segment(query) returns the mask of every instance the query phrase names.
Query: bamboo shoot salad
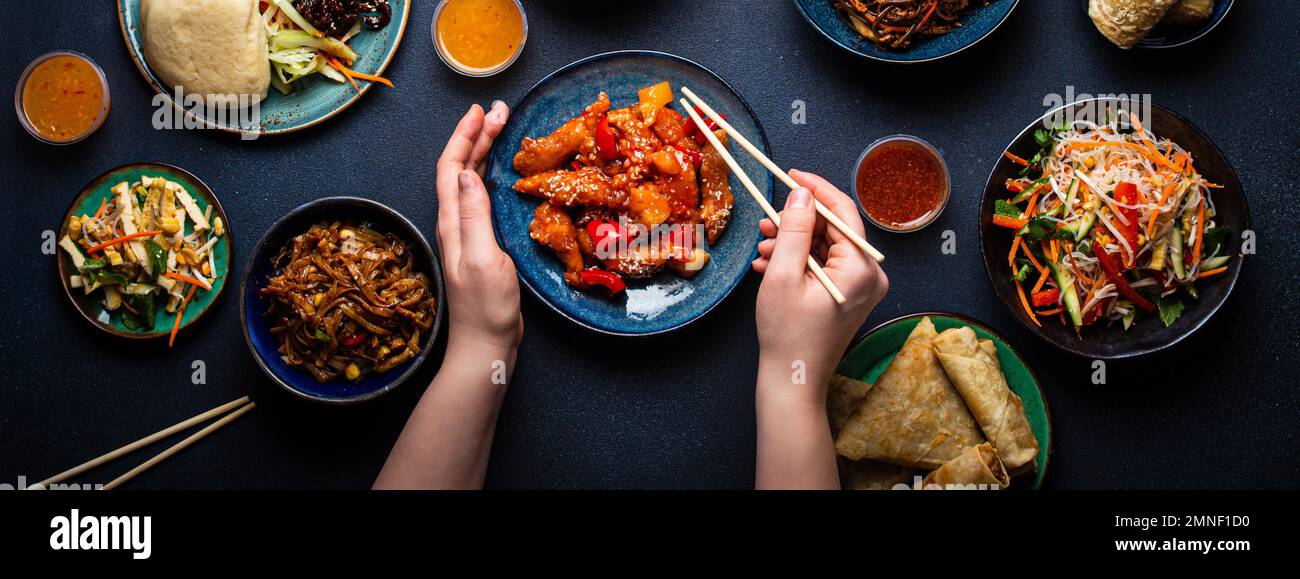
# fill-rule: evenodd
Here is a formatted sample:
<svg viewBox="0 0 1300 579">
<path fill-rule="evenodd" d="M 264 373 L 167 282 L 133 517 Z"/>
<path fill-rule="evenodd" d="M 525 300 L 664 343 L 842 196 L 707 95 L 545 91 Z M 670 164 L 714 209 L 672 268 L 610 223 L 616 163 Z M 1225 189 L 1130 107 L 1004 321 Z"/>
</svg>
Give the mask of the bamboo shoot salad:
<svg viewBox="0 0 1300 579">
<path fill-rule="evenodd" d="M 211 291 L 215 281 L 226 273 L 218 270 L 214 249 L 225 232 L 225 225 L 219 216 L 213 217 L 213 205 L 201 209 L 191 194 L 181 184 L 159 177 L 142 176 L 136 183 L 121 182 L 113 186 L 94 214 L 72 215 L 65 226 L 58 245 L 70 258 L 77 272 L 69 278 L 69 285 L 89 295 L 97 293 L 102 296 L 103 309 L 97 321 L 108 325 L 116 315 L 127 330 L 152 330 L 158 322 L 160 311 L 175 315 L 168 343 L 174 343 L 186 307 L 199 292 Z"/>
<path fill-rule="evenodd" d="M 293 82 L 317 74 L 339 83 L 351 83 L 356 90 L 360 90 L 357 80 L 380 83 L 392 87 L 392 83 L 383 77 L 362 73 L 351 69 L 359 56 L 347 43 L 364 29 L 378 30 L 388 25 L 391 19 L 391 8 L 387 0 L 263 0 L 259 5 L 266 30 L 272 71 L 271 84 L 283 94 L 291 93 Z"/>
<path fill-rule="evenodd" d="M 1033 322 L 1041 327 L 1040 318 L 1054 316 L 1078 329 L 1102 322 L 1131 327 L 1139 311 L 1158 316 L 1167 327 L 1183 315 L 1184 298 L 1197 299 L 1197 283 L 1225 273 L 1232 258 L 1226 251 L 1227 230 L 1215 224 L 1216 210 L 1210 191 L 1218 187 L 1197 172 L 1192 154 L 1173 141 L 1148 133 L 1136 115 L 1120 112 L 1103 125 L 1082 121 L 1051 129 L 1039 129 L 1034 136 L 1040 151 L 1028 160 L 1008 152 L 1005 157 L 1023 167 L 1020 177 L 1006 182 L 1011 197 L 995 201 L 992 224 L 1009 229 L 1015 235 L 1007 258 L 1023 309 Z M 1120 132 L 1119 118 L 1131 119 L 1132 131 Z"/>
</svg>

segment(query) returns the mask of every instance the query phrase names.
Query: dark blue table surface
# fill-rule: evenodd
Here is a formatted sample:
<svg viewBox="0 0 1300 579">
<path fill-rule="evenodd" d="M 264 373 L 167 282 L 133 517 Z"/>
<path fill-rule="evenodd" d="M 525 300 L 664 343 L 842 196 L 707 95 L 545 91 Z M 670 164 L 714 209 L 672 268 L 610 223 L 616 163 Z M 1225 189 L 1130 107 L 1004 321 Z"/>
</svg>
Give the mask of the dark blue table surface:
<svg viewBox="0 0 1300 579">
<path fill-rule="evenodd" d="M 85 142 L 63 149 L 39 144 L 25 133 L 12 114 L 0 115 L 5 203 L 0 250 L 6 268 L 0 342 L 0 483 L 39 479 L 238 396 L 250 393 L 260 406 L 244 418 L 131 482 L 132 488 L 363 488 L 370 484 L 439 359 L 433 359 L 417 380 L 379 401 L 352 408 L 315 407 L 281 392 L 259 372 L 243 343 L 234 289 L 173 347 L 116 340 L 85 325 L 59 289 L 54 257 L 41 253 L 42 231 L 57 228 L 70 200 L 85 183 L 108 168 L 135 161 L 162 161 L 186 167 L 215 188 L 231 218 L 237 268 L 271 222 L 302 202 L 329 195 L 363 195 L 389 204 L 432 232 L 435 222 L 434 161 L 454 124 L 471 102 L 515 101 L 543 75 L 589 54 L 631 48 L 663 50 L 696 60 L 735 85 L 762 118 L 778 163 L 824 174 L 842 185 L 865 144 L 888 133 L 915 133 L 941 148 L 952 169 L 952 202 L 938 223 L 910 237 L 869 232 L 885 254 L 893 290 L 865 327 L 919 310 L 949 310 L 985 320 L 1024 351 L 1041 378 L 1052 412 L 1055 448 L 1046 485 L 1059 488 L 1294 487 L 1300 478 L 1300 390 L 1296 386 L 1297 253 L 1299 67 L 1294 57 L 1299 36 L 1280 0 L 1239 2 L 1220 29 L 1189 47 L 1168 51 L 1120 52 L 1101 38 L 1073 0 L 1028 1 L 984 44 L 942 62 L 906 67 L 861 61 L 832 45 L 804 22 L 790 2 L 646 1 L 600 15 L 604 2 L 526 2 L 531 33 L 524 55 L 510 70 L 492 79 L 458 77 L 438 61 L 428 34 L 434 1 L 416 1 L 403 45 L 387 74 L 398 88 L 375 90 L 322 127 L 247 143 L 216 132 L 152 130 L 151 92 L 127 55 L 110 2 L 18 3 L 8 9 L 2 77 L 12 86 L 29 60 L 52 49 L 74 49 L 92 56 L 108 73 L 114 105 L 105 127 Z M 1143 93 L 1190 118 L 1212 137 L 1238 169 L 1248 197 L 1259 245 L 1229 303 L 1201 333 L 1165 354 L 1108 365 L 1108 385 L 1092 385 L 1090 361 L 1058 353 L 1020 328 L 993 295 L 978 253 L 977 202 L 994 160 L 1019 130 L 1044 111 L 1044 96 L 1073 90 L 1075 94 Z M 755 429 L 753 395 L 757 349 L 753 314 L 759 278 L 754 275 L 702 323 L 650 340 L 612 340 L 580 331 L 525 294 L 526 335 L 499 424 L 487 481 L 490 487 L 569 488 L 747 488 L 753 484 Z M 145 453 L 102 468 L 82 481 L 105 481 L 144 459 Z M 940 253 L 943 230 L 957 233 L 957 255 Z M 792 101 L 806 102 L 808 124 L 791 124 Z M 195 359 L 206 363 L 207 384 L 190 382 Z"/>
</svg>

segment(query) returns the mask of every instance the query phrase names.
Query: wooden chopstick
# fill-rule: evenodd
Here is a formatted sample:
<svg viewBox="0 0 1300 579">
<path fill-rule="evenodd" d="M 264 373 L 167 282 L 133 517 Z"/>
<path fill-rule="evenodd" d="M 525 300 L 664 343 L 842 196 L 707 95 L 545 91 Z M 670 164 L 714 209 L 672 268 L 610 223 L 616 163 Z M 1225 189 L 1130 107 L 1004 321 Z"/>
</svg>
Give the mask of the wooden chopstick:
<svg viewBox="0 0 1300 579">
<path fill-rule="evenodd" d="M 42 489 L 84 472 L 193 426 L 249 402 L 249 397 L 245 396 L 237 400 L 219 406 L 153 434 L 145 437 L 37 483 L 25 488 L 32 490 Z"/>
<path fill-rule="evenodd" d="M 102 487 L 102 490 L 112 490 L 144 471 L 201 439 L 209 434 L 241 416 L 256 407 L 256 403 L 250 402 L 207 426 L 117 478 Z"/>
<path fill-rule="evenodd" d="M 733 127 L 712 108 L 687 87 L 682 87 L 680 91 L 692 101 L 715 123 L 737 142 L 745 150 L 792 190 L 801 187 L 798 183 Z M 814 199 L 815 207 L 818 213 L 856 245 L 860 250 L 869 255 L 878 262 L 883 262 L 885 257 L 827 207 Z"/>
<path fill-rule="evenodd" d="M 775 225 L 780 226 L 780 217 L 765 197 L 761 194 L 756 186 L 727 150 L 685 99 L 680 99 L 681 104 L 697 127 L 723 159 L 745 188 L 758 203 Z M 845 303 L 845 297 L 841 291 L 825 273 L 822 268 L 810 254 L 807 260 L 807 265 L 838 305 Z"/>
</svg>

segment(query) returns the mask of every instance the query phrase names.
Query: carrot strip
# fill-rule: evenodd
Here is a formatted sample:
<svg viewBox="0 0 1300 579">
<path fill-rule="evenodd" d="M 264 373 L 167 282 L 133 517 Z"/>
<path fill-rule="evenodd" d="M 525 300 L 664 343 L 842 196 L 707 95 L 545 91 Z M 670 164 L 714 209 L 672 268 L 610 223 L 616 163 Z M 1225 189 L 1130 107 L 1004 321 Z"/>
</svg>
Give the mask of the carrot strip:
<svg viewBox="0 0 1300 579">
<path fill-rule="evenodd" d="M 97 220 L 100 216 L 101 217 L 106 207 L 108 198 L 106 197 L 101 199 L 101 203 L 97 211 L 94 216 Z"/>
<path fill-rule="evenodd" d="M 1042 289 L 1049 277 L 1045 271 L 1041 271 L 1040 275 L 1038 280 L 1033 288 L 1030 293 L 1032 294 L 1036 294 Z"/>
<path fill-rule="evenodd" d="M 172 348 L 176 336 L 181 325 L 184 312 L 188 304 L 195 293 L 196 287 L 191 287 L 185 298 L 182 301 L 176 313 L 174 324 L 169 336 L 168 346 Z"/>
<path fill-rule="evenodd" d="M 1040 327 L 1042 326 L 1030 305 L 1023 287 L 1023 285 L 1020 281 L 1016 281 L 1016 285 L 1020 300 L 1024 309 L 1034 323 Z"/>
<path fill-rule="evenodd" d="M 1227 269 L 1227 266 L 1223 266 L 1218 268 L 1202 272 L 1198 275 L 1198 279 L 1210 277 L 1224 273 Z"/>
<path fill-rule="evenodd" d="M 206 284 L 195 278 L 174 272 L 168 272 L 163 275 L 169 278 L 188 283 L 199 288 L 206 290 L 212 289 L 210 285 Z"/>
<path fill-rule="evenodd" d="M 1045 267 L 1039 263 L 1033 255 L 1027 243 L 1022 245 L 1022 247 L 1029 260 L 1040 273 L 1040 274 L 1047 270 Z"/>
<path fill-rule="evenodd" d="M 348 80 L 352 85 L 356 91 L 360 91 L 359 85 L 357 83 L 350 70 L 331 57 L 326 60 L 332 67 L 340 71 Z"/>
<path fill-rule="evenodd" d="M 1003 153 L 1005 157 L 1011 161 L 1022 166 L 1028 166 L 1030 162 L 1014 154 L 1009 151 Z"/>
<path fill-rule="evenodd" d="M 350 69 L 332 58 L 330 60 L 330 65 L 339 70 L 349 77 L 354 77 L 360 79 L 383 84 L 390 87 L 394 87 L 393 83 L 387 79 L 382 77 L 358 72 Z"/>
<path fill-rule="evenodd" d="M 161 234 L 162 230 L 153 230 L 151 231 L 144 231 L 133 234 L 123 236 L 95 246 L 89 249 L 87 253 L 97 253 L 108 247 L 142 237 L 149 237 Z"/>
<path fill-rule="evenodd" d="M 1015 256 L 1022 240 L 1021 236 L 1018 235 L 1014 238 L 1008 258 L 1009 265 L 1014 273 L 1015 271 Z"/>
<path fill-rule="evenodd" d="M 1065 310 L 1058 306 L 1059 307 L 1049 310 L 1041 311 L 1037 312 L 1041 315 L 1048 316 L 1055 315 L 1060 313 Z"/>
</svg>

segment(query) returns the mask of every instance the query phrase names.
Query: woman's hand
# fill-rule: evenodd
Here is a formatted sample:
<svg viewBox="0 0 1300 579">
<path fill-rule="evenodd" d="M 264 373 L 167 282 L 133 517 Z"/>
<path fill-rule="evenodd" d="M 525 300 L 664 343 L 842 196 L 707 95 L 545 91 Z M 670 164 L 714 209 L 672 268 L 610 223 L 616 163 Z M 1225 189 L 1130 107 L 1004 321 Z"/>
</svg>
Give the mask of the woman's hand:
<svg viewBox="0 0 1300 579">
<path fill-rule="evenodd" d="M 445 273 L 450 311 L 449 351 L 454 346 L 486 347 L 494 349 L 514 349 L 522 339 L 523 321 L 520 312 L 520 291 L 514 263 L 498 246 L 492 228 L 490 199 L 477 170 L 508 119 L 509 109 L 504 103 L 497 101 L 486 115 L 479 105 L 473 105 L 457 126 L 437 164 L 437 190 L 439 203 L 438 236 Z"/>
<path fill-rule="evenodd" d="M 839 488 L 835 456 L 825 409 L 828 381 L 849 340 L 888 291 L 888 279 L 877 263 L 817 215 L 812 199 L 819 201 L 860 234 L 866 233 L 853 200 L 823 179 L 813 174 L 791 171 L 791 175 L 802 187 L 790 193 L 778 228 L 769 218 L 760 222 L 760 230 L 769 238 L 761 242 L 753 268 L 764 276 L 757 299 L 756 315 L 760 346 L 760 364 L 756 397 L 758 440 L 756 483 L 757 488 Z M 838 305 L 807 267 L 807 259 L 810 254 L 824 264 L 824 272 L 846 296 L 846 303 Z"/>
<path fill-rule="evenodd" d="M 862 252 L 844 235 L 817 215 L 812 202 L 815 198 L 861 235 L 866 232 L 856 206 L 847 195 L 819 176 L 792 170 L 790 175 L 804 187 L 789 194 L 779 230 L 770 219 L 760 221 L 760 231 L 769 238 L 759 243 L 759 255 L 752 268 L 765 275 L 758 294 L 756 315 L 762 359 L 782 363 L 788 369 L 797 362 L 803 362 L 808 372 L 810 401 L 824 400 L 826 381 L 851 338 L 888 291 L 888 279 L 878 264 Z M 806 258 L 810 253 L 820 261 L 826 274 L 844 293 L 847 302 L 839 306 L 806 266 Z"/>
<path fill-rule="evenodd" d="M 498 414 L 514 364 L 523 329 L 518 282 L 512 260 L 499 248 L 493 235 L 489 195 L 476 171 L 508 119 L 508 106 L 498 101 L 486 115 L 480 106 L 474 104 L 458 124 L 437 164 L 437 193 L 439 201 L 438 233 L 451 317 L 448 345 L 443 364 L 410 416 L 374 485 L 378 489 L 482 488 Z"/>
</svg>

